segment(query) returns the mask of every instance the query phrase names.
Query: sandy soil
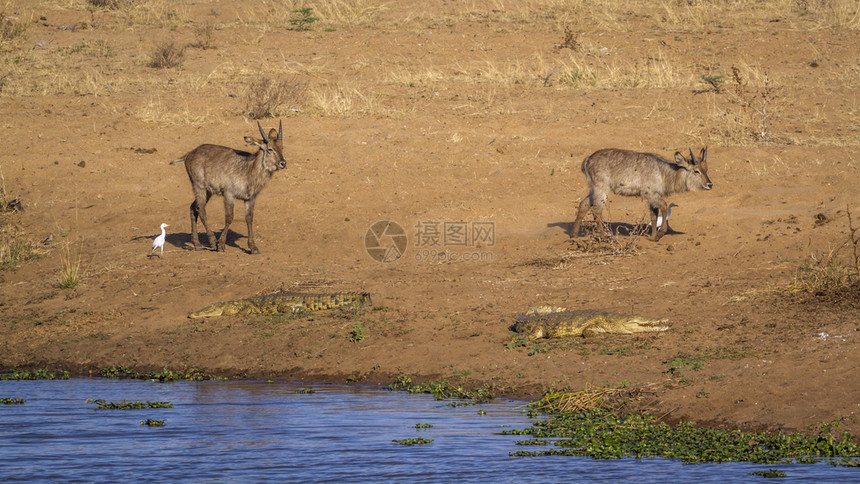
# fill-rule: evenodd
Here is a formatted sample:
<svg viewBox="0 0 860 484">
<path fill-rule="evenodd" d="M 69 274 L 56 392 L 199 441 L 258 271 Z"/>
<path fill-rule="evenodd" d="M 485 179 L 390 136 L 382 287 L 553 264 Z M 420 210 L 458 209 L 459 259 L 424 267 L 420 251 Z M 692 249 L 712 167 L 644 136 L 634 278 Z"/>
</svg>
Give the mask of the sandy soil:
<svg viewBox="0 0 860 484">
<path fill-rule="evenodd" d="M 594 12 L 578 2 L 472 2 L 396 2 L 376 10 L 353 1 L 355 20 L 317 6 L 320 19 L 307 31 L 289 30 L 290 8 L 211 0 L 172 7 L 153 0 L 117 10 L 88 10 L 85 2 L 11 2 L 5 12 L 28 25 L 24 36 L 3 42 L 0 100 L 4 197 L 22 199 L 24 212 L 2 214 L 4 226 L 36 245 L 41 257 L 0 273 L 0 368 L 47 366 L 85 373 L 115 364 L 147 369 L 194 367 L 225 375 L 388 384 L 400 375 L 474 385 L 492 383 L 504 394 L 537 398 L 548 388 L 582 389 L 586 384 L 644 386 L 655 398 L 640 403 L 667 418 L 744 428 L 798 430 L 837 419 L 855 435 L 860 434 L 857 344 L 860 315 L 856 301 L 795 303 L 785 289 L 811 257 L 849 261 L 847 207 L 860 214 L 858 182 L 860 35 L 856 26 L 794 4 L 748 2 L 722 12 L 694 2 L 665 5 L 658 11 L 628 1 Z M 619 235 L 610 246 L 567 236 L 577 203 L 587 192 L 580 161 L 598 148 L 619 147 L 671 155 L 707 145 L 713 191 L 673 195 L 672 232 L 657 243 Z M 256 121 L 246 115 L 254 81 L 262 77 L 289 82 L 297 92 L 261 122 L 267 129 L 283 119 L 288 168 L 276 174 L 257 200 L 255 226 L 260 255 L 249 255 L 241 202 L 224 253 L 190 250 L 190 186 L 182 165 L 167 164 L 203 142 L 242 148 L 242 136 L 256 134 Z M 515 347 L 509 328 L 517 314 L 538 305 L 601 309 L 670 319 L 666 333 L 561 340 Z M 186 315 L 211 303 L 279 291 L 369 291 L 375 307 L 360 314 L 318 313 L 307 319 L 228 317 L 191 320 Z M 364 249 L 367 230 L 380 219 L 402 225 L 409 243 L 401 258 L 379 263 Z M 613 196 L 605 217 L 617 227 L 645 222 L 646 208 L 642 200 Z M 181 67 L 149 68 L 153 52 L 166 39 L 186 46 Z M 79 286 L 59 289 L 63 264 L 81 254 Z M 170 224 L 163 257 L 147 258 L 161 222 Z M 216 231 L 224 225 L 221 198 L 214 198 L 208 208 Z M 492 229 L 492 237 L 457 239 L 461 229 Z M 365 333 L 358 343 L 348 337 L 359 322 Z M 701 76 L 722 80 L 719 92 Z"/>
</svg>

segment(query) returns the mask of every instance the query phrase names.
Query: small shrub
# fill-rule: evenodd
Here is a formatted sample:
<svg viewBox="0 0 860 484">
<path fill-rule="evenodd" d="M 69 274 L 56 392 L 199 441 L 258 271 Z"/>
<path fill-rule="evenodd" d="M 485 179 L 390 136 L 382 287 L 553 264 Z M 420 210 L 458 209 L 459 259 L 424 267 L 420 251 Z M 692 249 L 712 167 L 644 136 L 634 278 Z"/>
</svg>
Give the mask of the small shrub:
<svg viewBox="0 0 860 484">
<path fill-rule="evenodd" d="M 312 23 L 318 21 L 319 19 L 313 15 L 313 10 L 311 7 L 292 10 L 292 15 L 289 22 L 295 30 L 300 31 L 309 30 Z"/>
<path fill-rule="evenodd" d="M 522 335 L 517 335 L 510 341 L 506 345 L 507 349 L 511 350 L 520 347 L 524 347 L 528 345 L 528 340 L 526 336 Z"/>
<path fill-rule="evenodd" d="M 561 50 L 566 48 L 571 50 L 575 52 L 580 51 L 582 47 L 579 41 L 578 42 L 579 33 L 572 30 L 569 26 L 564 26 L 564 37 L 561 43 L 556 45 L 555 48 L 557 50 Z"/>
<path fill-rule="evenodd" d="M 852 305 L 860 304 L 860 257 L 860 228 L 854 226 L 853 218 L 849 206 L 846 210 L 848 223 L 848 239 L 838 248 L 825 255 L 817 255 L 813 253 L 807 260 L 798 267 L 794 280 L 787 288 L 788 293 L 798 301 L 805 302 L 816 300 L 838 302 L 846 302 Z M 852 264 L 844 264 L 838 257 L 839 251 L 847 245 L 852 252 Z"/>
<path fill-rule="evenodd" d="M 173 42 L 162 42 L 153 50 L 150 62 L 147 66 L 154 68 L 171 68 L 181 66 L 184 55 L 185 46 L 179 47 Z"/>
<path fill-rule="evenodd" d="M 716 75 L 702 75 L 701 80 L 710 86 L 714 93 L 721 93 L 724 80 L 722 76 Z"/>
<path fill-rule="evenodd" d="M 348 338 L 350 342 L 362 342 L 364 338 L 364 328 L 362 322 L 357 322 L 352 328 L 349 334 L 349 338 Z"/>
<path fill-rule="evenodd" d="M 191 47 L 202 49 L 212 49 L 216 48 L 212 44 L 214 29 L 214 24 L 210 21 L 206 21 L 195 27 L 194 31 L 198 41 L 188 45 Z"/>
</svg>

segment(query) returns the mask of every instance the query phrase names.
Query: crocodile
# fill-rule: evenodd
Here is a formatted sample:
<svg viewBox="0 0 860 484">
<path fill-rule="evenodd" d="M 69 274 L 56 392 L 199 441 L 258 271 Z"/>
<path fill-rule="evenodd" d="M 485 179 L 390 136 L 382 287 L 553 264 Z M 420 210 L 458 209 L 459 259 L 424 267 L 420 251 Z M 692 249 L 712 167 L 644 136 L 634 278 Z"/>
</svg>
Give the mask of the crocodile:
<svg viewBox="0 0 860 484">
<path fill-rule="evenodd" d="M 629 334 L 641 332 L 655 332 L 667 330 L 666 319 L 653 319 L 640 316 L 615 313 L 597 310 L 568 310 L 564 308 L 542 306 L 531 310 L 516 317 L 515 322 L 511 329 L 518 333 L 524 333 L 530 340 L 571 336 L 577 336 L 588 337 L 603 333 Z"/>
<path fill-rule="evenodd" d="M 278 293 L 216 303 L 188 315 L 189 318 L 200 318 L 241 314 L 254 314 L 269 315 L 281 313 L 290 313 L 350 307 L 359 307 L 372 304 L 370 293 L 350 292 L 326 293 L 322 294 L 287 292 L 285 293 Z"/>
</svg>

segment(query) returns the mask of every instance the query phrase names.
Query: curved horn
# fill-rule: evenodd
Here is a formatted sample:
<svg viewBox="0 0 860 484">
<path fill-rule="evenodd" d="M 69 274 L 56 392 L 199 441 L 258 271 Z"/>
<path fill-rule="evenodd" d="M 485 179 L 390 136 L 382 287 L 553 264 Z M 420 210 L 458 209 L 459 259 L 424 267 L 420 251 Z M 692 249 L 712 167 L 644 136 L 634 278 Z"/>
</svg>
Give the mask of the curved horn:
<svg viewBox="0 0 860 484">
<path fill-rule="evenodd" d="M 697 162 L 691 148 L 690 147 L 691 164 L 694 165 L 697 163 Z"/>
<path fill-rule="evenodd" d="M 283 122 L 279 120 L 279 126 L 278 135 L 277 139 L 280 140 L 284 139 L 283 138 L 282 123 Z"/>
<path fill-rule="evenodd" d="M 270 140 L 266 134 L 261 126 L 259 121 L 257 121 L 259 131 L 261 135 L 263 140 L 265 143 L 269 143 L 271 141 Z"/>
</svg>

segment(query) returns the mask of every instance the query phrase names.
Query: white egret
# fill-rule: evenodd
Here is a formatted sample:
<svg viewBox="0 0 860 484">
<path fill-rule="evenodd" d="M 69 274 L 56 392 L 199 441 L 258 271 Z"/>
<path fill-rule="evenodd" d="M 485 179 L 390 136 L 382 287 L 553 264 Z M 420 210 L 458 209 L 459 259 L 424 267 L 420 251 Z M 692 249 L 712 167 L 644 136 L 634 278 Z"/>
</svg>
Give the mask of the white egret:
<svg viewBox="0 0 860 484">
<path fill-rule="evenodd" d="M 160 252 L 160 257 L 164 256 L 163 255 L 163 246 L 165 242 L 166 236 L 165 228 L 169 226 L 169 225 L 163 222 L 160 226 L 161 230 L 161 234 L 155 238 L 153 242 L 152 249 L 150 256 L 151 257 L 153 256 L 156 249 L 160 249 L 161 253 Z"/>
</svg>

